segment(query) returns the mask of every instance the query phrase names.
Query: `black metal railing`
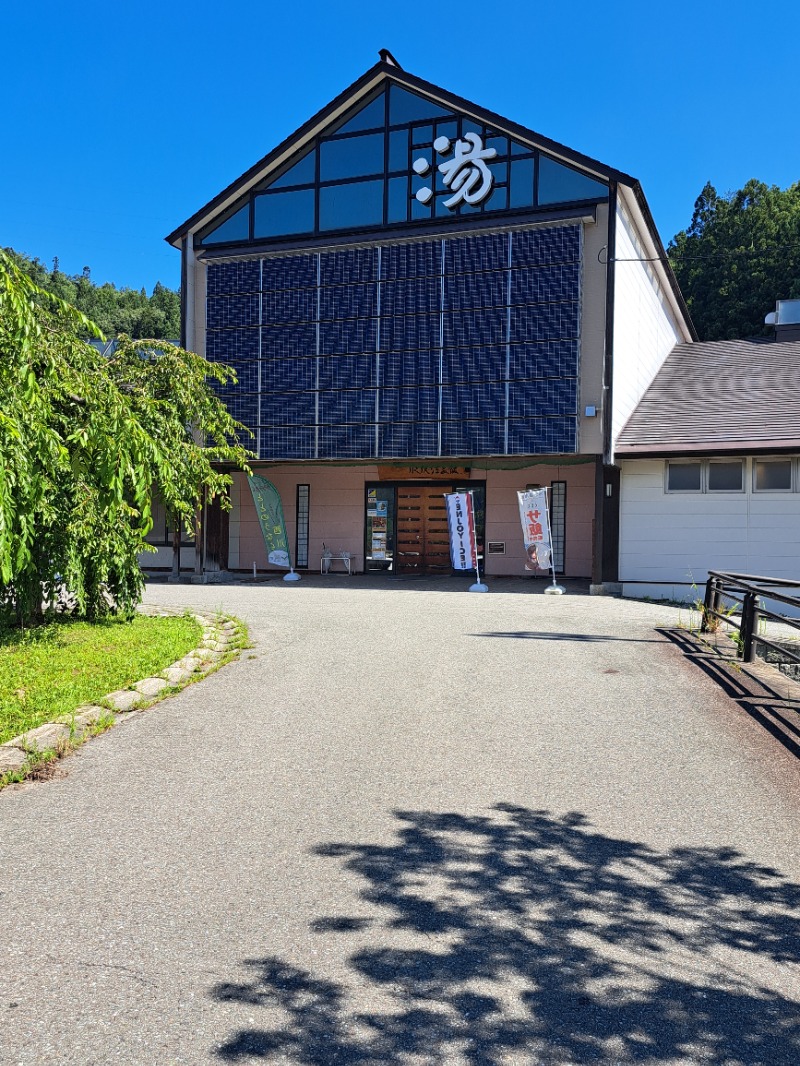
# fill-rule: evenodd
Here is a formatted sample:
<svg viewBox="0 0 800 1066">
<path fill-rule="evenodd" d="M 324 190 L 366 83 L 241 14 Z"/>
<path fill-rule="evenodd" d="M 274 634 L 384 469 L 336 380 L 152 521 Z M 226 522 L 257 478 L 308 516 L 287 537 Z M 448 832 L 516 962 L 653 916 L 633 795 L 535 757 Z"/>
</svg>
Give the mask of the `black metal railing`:
<svg viewBox="0 0 800 1066">
<path fill-rule="evenodd" d="M 793 618 L 769 609 L 764 604 L 764 598 L 790 606 L 800 612 L 800 581 L 736 573 L 709 571 L 703 608 L 701 631 L 706 632 L 715 627 L 712 618 L 732 625 L 740 631 L 739 656 L 749 664 L 755 659 L 757 644 L 771 648 L 787 659 L 800 663 L 800 653 L 787 648 L 785 643 L 768 639 L 764 633 L 759 633 L 760 622 L 769 619 L 789 626 L 800 632 L 800 618 Z M 731 605 L 725 608 L 723 600 L 733 601 Z M 797 594 L 793 595 L 784 590 L 795 589 Z"/>
</svg>

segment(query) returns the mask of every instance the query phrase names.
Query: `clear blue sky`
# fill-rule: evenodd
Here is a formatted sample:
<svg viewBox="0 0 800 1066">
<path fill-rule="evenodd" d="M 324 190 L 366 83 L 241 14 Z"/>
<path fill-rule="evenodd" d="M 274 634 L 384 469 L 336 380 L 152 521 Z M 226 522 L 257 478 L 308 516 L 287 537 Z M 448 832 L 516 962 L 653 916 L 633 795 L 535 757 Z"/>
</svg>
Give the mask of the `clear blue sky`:
<svg viewBox="0 0 800 1066">
<path fill-rule="evenodd" d="M 49 263 L 56 254 L 68 274 L 90 265 L 94 281 L 134 287 L 179 284 L 179 255 L 164 243 L 163 237 L 375 63 L 379 47 L 388 47 L 407 70 L 640 179 L 664 241 L 690 222 L 694 200 L 708 179 L 722 192 L 738 188 L 751 177 L 784 187 L 800 180 L 800 13 L 796 0 L 760 3 L 630 2 L 454 1 L 436 4 L 307 0 L 290 4 L 244 0 L 230 7 L 205 0 L 143 0 L 136 4 L 46 1 L 6 4 L 0 14 L 0 75 L 3 157 L 0 167 L 0 242 Z"/>
</svg>

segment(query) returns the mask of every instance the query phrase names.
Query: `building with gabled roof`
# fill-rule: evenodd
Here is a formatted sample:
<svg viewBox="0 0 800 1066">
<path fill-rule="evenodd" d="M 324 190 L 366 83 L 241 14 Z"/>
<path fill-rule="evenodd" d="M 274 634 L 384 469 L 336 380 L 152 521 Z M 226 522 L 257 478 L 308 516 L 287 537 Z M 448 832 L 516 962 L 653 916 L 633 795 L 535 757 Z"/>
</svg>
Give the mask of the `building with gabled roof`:
<svg viewBox="0 0 800 1066">
<path fill-rule="evenodd" d="M 772 337 L 676 345 L 618 436 L 616 456 L 621 472 L 619 579 L 626 595 L 695 601 L 710 569 L 788 578 L 800 575 L 800 328 L 789 324 Z"/>
<path fill-rule="evenodd" d="M 566 576 L 591 578 L 595 585 L 617 580 L 618 470 L 613 461 L 620 431 L 673 347 L 696 338 L 638 180 L 407 72 L 384 50 L 378 63 L 166 238 L 182 255 L 183 344 L 235 368 L 240 381 L 223 393 L 234 416 L 253 431 L 254 466 L 280 489 L 298 568 L 317 566 L 324 546 L 353 555 L 358 571 L 406 574 L 450 573 L 442 493 L 452 487 L 473 489 L 486 574 L 522 574 L 525 562 L 515 492 L 532 485 L 550 488 L 556 567 Z M 268 567 L 254 507 L 243 478 L 235 476 L 231 517 L 203 539 L 206 569 Z"/>
</svg>

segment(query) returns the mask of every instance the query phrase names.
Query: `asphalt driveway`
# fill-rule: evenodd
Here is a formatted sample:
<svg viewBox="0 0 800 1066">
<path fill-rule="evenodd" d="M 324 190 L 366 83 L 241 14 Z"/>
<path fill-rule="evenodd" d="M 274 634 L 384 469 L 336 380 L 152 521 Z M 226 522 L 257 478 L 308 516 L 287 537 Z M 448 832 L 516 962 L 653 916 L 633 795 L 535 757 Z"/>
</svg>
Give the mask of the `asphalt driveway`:
<svg viewBox="0 0 800 1066">
<path fill-rule="evenodd" d="M 0 794 L 0 1062 L 100 1064 L 239 1063 L 364 1064 L 657 1063 L 796 1064 L 800 1059 L 800 792 L 797 760 L 687 658 L 659 627 L 689 621 L 685 609 L 583 596 L 544 597 L 523 581 L 496 582 L 490 595 L 468 595 L 465 581 L 391 583 L 333 577 L 257 586 L 149 586 L 146 602 L 223 609 L 246 619 L 255 646 L 240 661 L 84 746 L 56 779 Z"/>
</svg>

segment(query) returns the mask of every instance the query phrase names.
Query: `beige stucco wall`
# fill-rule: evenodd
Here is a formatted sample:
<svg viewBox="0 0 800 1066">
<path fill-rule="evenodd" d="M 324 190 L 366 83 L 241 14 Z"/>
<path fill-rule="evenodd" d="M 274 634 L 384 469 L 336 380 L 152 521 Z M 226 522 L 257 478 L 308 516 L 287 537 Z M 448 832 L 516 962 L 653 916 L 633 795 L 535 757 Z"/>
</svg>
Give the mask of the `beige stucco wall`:
<svg viewBox="0 0 800 1066">
<path fill-rule="evenodd" d="M 597 204 L 597 223 L 584 224 L 581 308 L 580 373 L 578 404 L 579 418 L 579 451 L 583 454 L 601 454 L 603 449 L 602 418 L 603 388 L 603 366 L 605 346 L 606 312 L 606 267 L 600 260 L 605 258 L 600 254 L 608 241 L 608 204 Z M 584 412 L 587 405 L 595 405 L 598 413 L 593 417 L 585 417 Z"/>
<path fill-rule="evenodd" d="M 356 568 L 361 572 L 364 562 L 365 481 L 378 481 L 377 466 L 348 467 L 313 465 L 303 466 L 287 464 L 260 468 L 256 471 L 271 481 L 280 493 L 291 551 L 293 556 L 296 534 L 296 488 L 298 484 L 308 484 L 310 500 L 309 521 L 309 567 L 319 566 L 323 542 L 335 552 L 348 551 L 357 557 Z M 264 544 L 251 494 L 243 476 L 236 474 L 230 530 L 229 565 L 232 569 L 252 569 L 253 562 L 259 570 L 276 569 L 268 565 Z"/>
<path fill-rule="evenodd" d="M 486 520 L 486 541 L 505 541 L 507 554 L 486 556 L 487 575 L 523 575 L 525 558 L 522 542 L 516 493 L 530 484 L 550 485 L 553 480 L 567 481 L 565 564 L 567 577 L 587 577 L 591 575 L 594 465 L 591 461 L 569 466 L 546 460 L 522 469 L 504 470 L 485 470 L 473 465 L 471 480 L 485 480 L 487 491 Z M 309 540 L 309 568 L 313 570 L 319 563 L 323 542 L 335 552 L 346 550 L 356 557 L 356 569 L 361 572 L 364 564 L 365 482 L 378 480 L 378 466 L 365 465 L 354 467 L 341 466 L 277 464 L 257 471 L 273 482 L 281 495 L 290 545 L 293 553 L 296 533 L 296 486 L 301 483 L 310 485 Z M 251 570 L 254 562 L 258 570 L 270 569 L 252 498 L 243 475 L 235 475 L 232 497 L 233 508 L 230 524 L 229 565 L 231 569 Z"/>
<path fill-rule="evenodd" d="M 192 321 L 190 328 L 190 340 L 189 349 L 205 356 L 206 348 L 206 307 L 207 285 L 207 268 L 205 264 L 197 262 L 195 266 L 194 277 L 194 296 Z"/>
<path fill-rule="evenodd" d="M 532 484 L 549 487 L 552 481 L 562 480 L 567 482 L 566 507 L 565 572 L 568 577 L 587 577 L 591 576 L 594 491 L 594 462 L 573 465 L 561 465 L 555 462 L 539 464 L 516 470 L 487 470 L 486 541 L 505 541 L 507 554 L 500 556 L 486 556 L 486 574 L 505 575 L 524 575 L 525 558 L 518 507 L 517 492 Z"/>
</svg>

